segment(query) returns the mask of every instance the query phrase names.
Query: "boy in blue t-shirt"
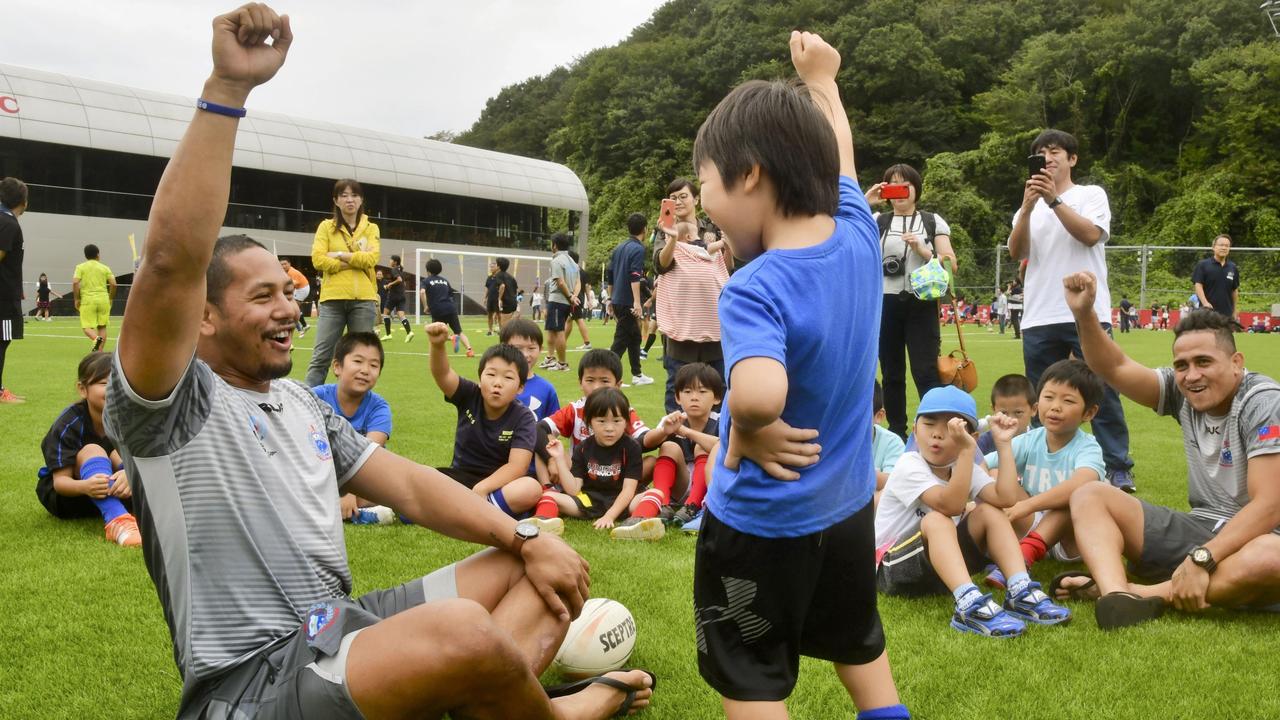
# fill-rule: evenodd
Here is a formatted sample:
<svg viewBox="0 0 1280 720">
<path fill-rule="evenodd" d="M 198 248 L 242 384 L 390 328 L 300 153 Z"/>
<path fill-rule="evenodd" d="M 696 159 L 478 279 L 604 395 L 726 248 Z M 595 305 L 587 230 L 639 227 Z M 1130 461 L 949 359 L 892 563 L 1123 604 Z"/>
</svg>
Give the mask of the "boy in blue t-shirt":
<svg viewBox="0 0 1280 720">
<path fill-rule="evenodd" d="M 500 342 L 514 347 L 524 355 L 529 369 L 523 388 L 517 395 L 517 399 L 532 411 L 535 417 L 539 422 L 559 410 L 560 406 L 557 393 L 554 386 L 547 380 L 535 374 L 533 370 L 542 351 L 543 341 L 542 331 L 535 322 L 521 318 L 510 320 L 503 327 L 500 334 Z"/>
<path fill-rule="evenodd" d="M 880 495 L 890 474 L 905 450 L 904 441 L 896 434 L 882 425 L 886 420 L 886 412 L 883 405 L 883 392 L 880 383 L 876 381 L 873 387 L 873 430 L 872 446 L 873 466 L 876 472 L 876 490 L 873 503 L 878 506 Z"/>
<path fill-rule="evenodd" d="M 1093 436 L 1083 431 L 1080 426 L 1094 418 L 1103 397 L 1105 387 L 1100 379 L 1081 359 L 1066 359 L 1053 364 L 1041 375 L 1037 406 L 1041 426 L 1015 438 L 1012 443 L 1013 455 L 1024 496 L 1007 512 L 1021 540 L 1021 550 L 1028 568 L 1043 557 L 1049 548 L 1063 542 L 1070 547 L 1054 549 L 1061 559 L 1068 560 L 1075 554 L 1069 506 L 1070 495 L 1079 487 L 1105 477 L 1105 465 L 1101 447 Z M 1003 587 L 1004 579 L 998 569 L 988 568 L 987 584 Z M 995 471 L 999 466 L 998 454 L 986 455 L 986 464 Z"/>
<path fill-rule="evenodd" d="M 386 400 L 372 390 L 379 380 L 385 357 L 381 341 L 374 332 L 347 333 L 338 342 L 335 348 L 332 368 L 336 382 L 312 388 L 313 393 L 348 421 L 356 431 L 375 443 L 385 447 L 392 433 L 392 419 L 390 407 Z M 364 501 L 349 492 L 340 496 L 340 505 L 343 518 L 356 524 L 386 524 L 394 522 L 396 515 L 391 509 Z"/>
<path fill-rule="evenodd" d="M 831 661 L 864 718 L 907 718 L 893 682 L 876 604 L 872 497 L 876 485 L 871 455 L 871 395 L 877 360 L 875 344 L 865 340 L 879 328 L 881 303 L 880 250 L 876 225 L 856 183 L 852 135 L 835 80 L 840 63 L 839 53 L 815 34 L 792 32 L 791 58 L 804 85 L 754 80 L 738 86 L 710 113 L 698 133 L 693 152 L 704 210 L 724 232 L 733 254 L 747 263 L 724 285 L 719 307 L 727 384 L 714 463 L 695 559 L 694 601 L 700 675 L 721 695 L 728 718 L 786 713 L 784 702 L 794 688 L 801 654 Z M 837 313 L 816 309 L 809 299 L 815 286 L 821 287 Z"/>
</svg>

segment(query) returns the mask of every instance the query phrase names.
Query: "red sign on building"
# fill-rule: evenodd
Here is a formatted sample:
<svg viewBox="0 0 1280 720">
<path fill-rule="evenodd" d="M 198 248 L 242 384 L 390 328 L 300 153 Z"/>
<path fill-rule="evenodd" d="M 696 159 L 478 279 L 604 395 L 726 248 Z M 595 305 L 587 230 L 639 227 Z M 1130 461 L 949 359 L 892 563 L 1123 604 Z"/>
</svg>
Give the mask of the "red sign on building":
<svg viewBox="0 0 1280 720">
<path fill-rule="evenodd" d="M 9 114 L 19 114 L 19 107 L 17 99 L 15 97 L 4 95 L 0 95 L 0 111 Z"/>
</svg>

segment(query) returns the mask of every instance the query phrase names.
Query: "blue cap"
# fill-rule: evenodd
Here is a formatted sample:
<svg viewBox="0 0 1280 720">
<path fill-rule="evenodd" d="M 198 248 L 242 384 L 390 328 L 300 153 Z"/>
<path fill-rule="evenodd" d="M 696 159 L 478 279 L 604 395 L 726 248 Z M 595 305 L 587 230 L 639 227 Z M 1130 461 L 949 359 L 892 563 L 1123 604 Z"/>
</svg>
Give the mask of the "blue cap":
<svg viewBox="0 0 1280 720">
<path fill-rule="evenodd" d="M 948 385 L 930 389 L 923 397 L 917 410 L 916 417 L 944 413 L 958 415 L 964 418 L 970 425 L 972 431 L 976 432 L 978 426 L 976 402 L 972 396 L 955 386 Z"/>
</svg>

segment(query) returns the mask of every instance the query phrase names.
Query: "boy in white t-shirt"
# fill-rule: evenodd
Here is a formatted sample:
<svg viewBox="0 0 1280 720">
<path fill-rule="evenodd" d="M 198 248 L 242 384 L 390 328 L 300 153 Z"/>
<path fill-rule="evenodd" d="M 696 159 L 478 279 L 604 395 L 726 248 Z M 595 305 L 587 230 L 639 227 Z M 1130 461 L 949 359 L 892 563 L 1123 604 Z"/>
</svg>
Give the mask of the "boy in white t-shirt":
<svg viewBox="0 0 1280 720">
<path fill-rule="evenodd" d="M 1058 559 L 1070 561 L 1076 553 L 1069 508 L 1070 495 L 1079 487 L 1102 479 L 1105 469 L 1101 447 L 1093 436 L 1083 431 L 1080 426 L 1094 418 L 1103 393 L 1104 383 L 1079 359 L 1067 359 L 1051 365 L 1041 377 L 1037 406 L 1042 425 L 1012 440 L 1013 458 L 1023 491 L 1022 496 L 1006 513 L 1021 537 L 1020 545 L 1025 563 L 1029 567 L 1042 558 L 1052 546 Z M 987 584 L 1003 588 L 1005 579 L 998 568 L 988 567 Z M 998 453 L 992 452 L 985 457 L 986 465 L 994 470 L 1001 465 Z"/>
<path fill-rule="evenodd" d="M 1015 213 L 1008 246 L 1014 260 L 1028 259 L 1025 283 L 1025 302 L 1021 320 L 1025 374 L 1037 387 L 1042 374 L 1052 363 L 1072 357 L 1083 357 L 1074 318 L 1062 297 L 1062 277 L 1085 270 L 1097 277 L 1098 289 L 1093 311 L 1103 328 L 1110 332 L 1111 308 L 1105 254 L 1111 218 L 1106 191 L 1099 186 L 1074 184 L 1071 173 L 1078 160 L 1078 143 L 1072 135 L 1052 128 L 1042 132 L 1031 144 L 1031 155 L 1044 158 L 1044 168 L 1027 179 L 1020 209 Z M 1119 396 L 1114 391 L 1107 387 L 1092 426 L 1104 455 L 1106 480 L 1128 493 L 1136 492 L 1132 471 L 1133 461 L 1129 453 L 1129 434 Z"/>
<path fill-rule="evenodd" d="M 999 455 L 1006 460 L 994 481 L 976 462 L 976 404 L 972 397 L 951 385 L 930 390 L 921 400 L 914 426 L 920 450 L 904 454 L 891 474 L 876 513 L 876 543 L 880 557 L 877 584 L 887 594 L 922 595 L 949 590 L 955 598 L 955 611 L 950 625 L 957 630 L 993 637 L 1011 637 L 1023 634 L 1026 622 L 1050 625 L 1069 621 L 1070 611 L 1052 602 L 1028 576 L 1016 534 L 1003 509 L 1014 505 L 1021 493 L 1014 467 L 1011 442 L 1017 421 L 998 413 L 990 420 Z M 972 582 L 972 575 L 987 563 L 990 557 L 1009 577 L 1005 602 L 1001 606 Z M 970 501 L 978 503 L 966 515 L 965 510 Z"/>
</svg>

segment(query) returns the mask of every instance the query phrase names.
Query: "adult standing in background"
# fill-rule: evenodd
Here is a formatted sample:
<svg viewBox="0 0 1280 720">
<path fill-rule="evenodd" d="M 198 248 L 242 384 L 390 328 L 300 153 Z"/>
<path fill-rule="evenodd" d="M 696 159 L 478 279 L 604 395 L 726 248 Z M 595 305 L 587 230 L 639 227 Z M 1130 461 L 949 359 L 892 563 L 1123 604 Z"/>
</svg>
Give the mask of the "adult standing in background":
<svg viewBox="0 0 1280 720">
<path fill-rule="evenodd" d="M 1092 272 L 1098 281 L 1094 312 L 1105 332 L 1111 333 L 1111 298 L 1107 282 L 1105 245 L 1109 237 L 1111 214 L 1106 191 L 1098 186 L 1074 184 L 1071 173 L 1078 160 L 1078 141 L 1066 132 L 1050 129 L 1041 132 L 1030 146 L 1031 154 L 1044 157 L 1044 168 L 1027 179 L 1021 206 L 1014 216 L 1008 247 L 1015 260 L 1027 259 L 1026 282 L 1027 300 L 1022 320 L 1023 349 L 1025 373 L 1035 386 L 1041 375 L 1052 363 L 1074 356 L 1083 357 L 1075 318 L 1063 298 L 1061 287 L 1062 277 L 1080 271 Z M 1112 485 L 1130 493 L 1137 491 L 1132 474 L 1133 461 L 1129 454 L 1129 434 L 1119 396 L 1109 385 L 1091 427 L 1103 451 L 1107 478 Z"/>
<path fill-rule="evenodd" d="M 365 211 L 362 186 L 354 179 L 340 179 L 335 184 L 333 192 L 334 217 L 321 222 L 314 239 L 311 253 L 313 265 L 322 278 L 315 345 L 306 376 L 306 385 L 314 387 L 325 383 L 336 343 L 345 332 L 373 331 L 379 314 L 378 287 L 375 277 L 375 269 L 380 257 L 380 229 L 370 221 Z"/>
<path fill-rule="evenodd" d="M 543 302 L 543 296 L 540 287 L 535 286 L 531 293 L 531 319 L 535 321 L 541 320 L 541 310 Z"/>
<path fill-rule="evenodd" d="M 304 302 L 308 299 L 310 292 L 309 282 L 304 274 L 292 266 L 291 261 L 286 258 L 280 258 L 280 265 L 293 283 L 292 297 L 299 308 L 299 317 L 295 328 L 299 337 L 304 336 L 308 328 L 306 320 L 306 313 L 302 311 Z"/>
<path fill-rule="evenodd" d="M 642 308 L 640 286 L 644 276 L 644 261 L 645 249 L 641 239 L 647 227 L 647 222 L 641 213 L 632 213 L 627 220 L 629 236 L 613 250 L 610 258 L 608 279 L 613 288 L 612 304 L 616 315 L 617 325 L 611 351 L 621 359 L 625 352 L 629 359 L 633 386 L 646 385 L 654 382 L 652 378 L 643 374 L 639 355 L 641 340 L 640 323 Z"/>
<path fill-rule="evenodd" d="M 732 262 L 727 250 L 708 253 L 706 247 L 722 240 L 720 231 L 711 221 L 698 215 L 699 197 L 691 181 L 679 176 L 667 186 L 667 197 L 674 202 L 673 212 L 675 223 L 692 223 L 697 227 L 696 237 L 685 248 L 660 230 L 653 233 L 654 269 L 659 278 L 659 288 L 666 282 L 666 276 L 679 268 L 680 285 L 690 292 L 689 296 L 673 293 L 676 283 L 669 283 L 657 299 L 658 327 L 663 336 L 663 365 L 667 375 L 664 402 L 668 414 L 678 409 L 675 398 L 674 380 L 679 368 L 686 364 L 700 362 L 710 365 L 725 378 L 718 312 L 718 300 Z M 679 258 L 693 258 L 693 246 L 702 248 L 703 254 L 716 257 L 718 262 L 706 262 L 701 258 L 679 265 Z M 717 263 L 725 268 L 724 278 L 720 276 Z"/>
<path fill-rule="evenodd" d="M 494 335 L 494 325 L 501 325 L 498 321 L 499 307 L 499 296 L 501 292 L 501 279 L 497 277 L 499 270 L 498 265 L 494 260 L 490 260 L 488 266 L 488 276 L 485 282 L 485 297 L 487 328 L 486 335 Z"/>
<path fill-rule="evenodd" d="M 83 250 L 85 261 L 76 266 L 74 271 L 73 286 L 74 305 L 80 315 L 82 331 L 93 342 L 92 353 L 102 350 L 106 341 L 106 330 L 109 320 L 112 302 L 117 290 L 117 284 L 113 274 L 109 267 L 100 261 L 100 249 L 94 244 L 87 244 Z"/>
<path fill-rule="evenodd" d="M 592 349 L 585 318 L 590 316 L 585 316 L 586 296 L 592 292 L 592 287 L 587 278 L 587 273 L 576 250 L 569 250 L 568 255 L 577 266 L 579 281 L 575 291 L 576 302 L 572 305 L 570 313 L 571 324 L 567 327 L 566 338 L 566 344 L 571 336 L 574 325 L 578 328 L 584 340 L 583 344 L 577 347 L 576 350 L 588 351 Z"/>
<path fill-rule="evenodd" d="M 1009 284 L 1007 292 L 1008 304 L 1009 322 L 1013 329 L 1015 339 L 1021 339 L 1021 320 L 1024 304 L 1024 288 L 1020 277 Z"/>
<path fill-rule="evenodd" d="M 1211 309 L 1238 322 L 1238 291 L 1240 278 L 1238 267 L 1228 257 L 1231 247 L 1231 238 L 1225 234 L 1220 234 L 1215 238 L 1212 248 L 1212 257 L 1203 259 L 1195 266 L 1192 277 L 1195 289 L 1195 295 L 1200 302 L 1200 307 Z"/>
<path fill-rule="evenodd" d="M 998 289 L 998 293 L 993 303 L 992 312 L 995 314 L 999 329 L 999 334 L 1005 334 L 1005 330 L 1008 317 L 1008 297 L 1004 289 Z"/>
<path fill-rule="evenodd" d="M 1122 299 L 1119 306 L 1120 310 L 1120 333 L 1129 333 L 1131 328 L 1132 319 L 1131 314 L 1134 307 L 1126 295 L 1122 295 Z"/>
<path fill-rule="evenodd" d="M 508 271 L 510 267 L 510 259 L 505 257 L 499 257 L 493 260 L 499 271 L 492 277 L 496 279 L 499 300 L 498 327 L 499 331 L 505 326 L 508 321 L 519 316 L 518 285 L 516 280 Z"/>
<path fill-rule="evenodd" d="M 566 325 L 570 320 L 572 305 L 578 301 L 575 289 L 579 282 L 579 268 L 568 253 L 570 239 L 565 233 L 556 233 L 552 238 L 553 254 L 547 288 L 547 308 L 544 328 L 547 333 L 548 353 L 543 368 L 554 370 L 569 370 L 566 360 Z"/>
<path fill-rule="evenodd" d="M 950 227 L 941 216 L 916 208 L 922 189 L 922 177 L 912 166 L 897 164 L 886 169 L 881 182 L 872 186 L 865 194 L 868 204 L 874 206 L 883 202 L 882 192 L 886 185 L 906 186 L 906 197 L 891 198 L 892 213 L 875 213 L 882 251 L 883 299 L 879 338 L 879 357 L 885 410 L 890 430 L 905 439 L 908 431 L 906 393 L 907 362 L 909 358 L 912 378 L 919 397 L 941 384 L 937 369 L 937 359 L 940 353 L 939 302 L 917 298 L 911 290 L 910 274 L 936 257 L 948 257 L 954 269 L 955 258 L 950 239 Z M 963 302 L 958 299 L 956 325 L 964 321 Z"/>
<path fill-rule="evenodd" d="M 18 219 L 28 207 L 28 188 L 22 181 L 11 177 L 5 177 L 0 182 L 0 404 L 22 404 L 25 399 L 12 393 L 3 383 L 3 373 L 7 351 L 11 342 L 23 338 L 23 317 L 21 303 L 24 296 L 22 289 L 22 267 L 24 255 L 24 239 Z"/>
</svg>

